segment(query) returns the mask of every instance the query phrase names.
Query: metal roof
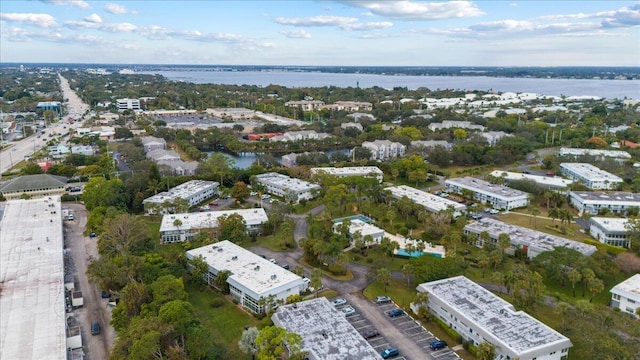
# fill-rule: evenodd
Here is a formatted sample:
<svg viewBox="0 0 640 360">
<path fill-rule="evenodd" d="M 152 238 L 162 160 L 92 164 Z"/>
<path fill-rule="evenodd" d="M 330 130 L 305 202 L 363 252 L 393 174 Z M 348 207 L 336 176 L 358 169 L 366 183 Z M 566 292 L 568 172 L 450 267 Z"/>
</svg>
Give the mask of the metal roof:
<svg viewBox="0 0 640 360">
<path fill-rule="evenodd" d="M 45 174 L 36 174 L 34 175 L 25 175 L 10 180 L 0 186 L 0 192 L 17 192 L 31 190 L 36 190 L 56 188 L 64 188 L 67 182 L 67 177 Z"/>
</svg>

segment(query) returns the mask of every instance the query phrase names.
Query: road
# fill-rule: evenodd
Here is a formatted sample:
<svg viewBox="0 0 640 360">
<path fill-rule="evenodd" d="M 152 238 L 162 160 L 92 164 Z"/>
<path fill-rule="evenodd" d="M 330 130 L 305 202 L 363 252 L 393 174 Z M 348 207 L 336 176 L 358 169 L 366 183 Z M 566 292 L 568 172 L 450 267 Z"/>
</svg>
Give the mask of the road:
<svg viewBox="0 0 640 360">
<path fill-rule="evenodd" d="M 89 262 L 98 257 L 97 240 L 83 235 L 86 225 L 88 212 L 82 204 L 65 203 L 62 208 L 68 208 L 75 216 L 74 221 L 65 221 L 65 246 L 71 253 L 75 270 L 76 285 L 83 294 L 84 303 L 83 307 L 74 310 L 74 314 L 80 324 L 84 351 L 87 360 L 107 360 L 115 338 L 115 330 L 110 326 L 111 314 L 111 309 L 107 307 L 108 300 L 100 298 L 101 290 L 89 282 L 86 272 Z M 91 335 L 91 321 L 99 321 L 102 329 L 101 334 L 97 336 Z"/>
<path fill-rule="evenodd" d="M 14 165 L 27 158 L 39 150 L 47 142 L 42 139 L 48 140 L 50 134 L 57 133 L 63 133 L 67 131 L 64 126 L 74 129 L 81 126 L 82 121 L 79 120 L 70 125 L 63 121 L 53 124 L 44 129 L 44 134 L 36 134 L 14 143 L 9 147 L 0 152 L 0 177 Z M 59 75 L 61 89 L 63 93 L 63 98 L 66 100 L 65 105 L 68 115 L 80 120 L 82 115 L 89 110 L 89 106 L 83 102 L 69 86 L 68 82 L 63 76 Z"/>
</svg>

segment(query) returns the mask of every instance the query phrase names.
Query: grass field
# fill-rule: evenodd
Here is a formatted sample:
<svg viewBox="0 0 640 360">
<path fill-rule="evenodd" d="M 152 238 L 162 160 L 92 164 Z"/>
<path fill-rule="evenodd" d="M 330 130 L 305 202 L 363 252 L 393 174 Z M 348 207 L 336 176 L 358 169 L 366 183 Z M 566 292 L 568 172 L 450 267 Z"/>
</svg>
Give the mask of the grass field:
<svg viewBox="0 0 640 360">
<path fill-rule="evenodd" d="M 511 213 L 498 215 L 498 219 L 507 223 L 532 229 L 554 235 L 581 242 L 592 239 L 590 236 L 583 232 L 583 229 L 577 224 L 573 222 L 566 226 L 568 231 L 567 234 L 563 234 L 559 231 L 551 230 L 557 228 L 559 230 L 562 226 L 559 220 L 552 221 L 551 219 L 542 218 L 540 217 L 534 218 L 530 216 L 515 212 L 509 212 Z"/>
</svg>

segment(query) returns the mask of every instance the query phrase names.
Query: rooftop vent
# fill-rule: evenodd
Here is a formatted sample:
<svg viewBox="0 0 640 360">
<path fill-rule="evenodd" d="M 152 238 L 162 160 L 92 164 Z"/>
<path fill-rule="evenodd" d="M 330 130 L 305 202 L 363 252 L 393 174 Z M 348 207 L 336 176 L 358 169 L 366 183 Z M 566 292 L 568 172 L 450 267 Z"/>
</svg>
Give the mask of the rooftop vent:
<svg viewBox="0 0 640 360">
<path fill-rule="evenodd" d="M 255 271 L 259 271 L 260 270 L 260 266 L 259 265 L 254 268 Z"/>
<path fill-rule="evenodd" d="M 222 248 L 218 248 L 217 250 L 218 252 L 222 252 L 224 250 Z"/>
<path fill-rule="evenodd" d="M 274 280 L 278 277 L 274 274 L 272 275 L 271 276 L 271 280 Z"/>
<path fill-rule="evenodd" d="M 238 258 L 238 256 L 232 256 L 232 260 L 237 260 Z"/>
</svg>

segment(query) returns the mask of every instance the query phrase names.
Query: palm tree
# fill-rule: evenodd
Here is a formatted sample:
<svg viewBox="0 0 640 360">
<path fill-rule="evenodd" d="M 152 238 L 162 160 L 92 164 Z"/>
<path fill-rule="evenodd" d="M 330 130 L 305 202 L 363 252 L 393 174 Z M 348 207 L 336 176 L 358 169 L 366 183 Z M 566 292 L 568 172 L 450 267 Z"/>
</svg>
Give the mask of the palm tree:
<svg viewBox="0 0 640 360">
<path fill-rule="evenodd" d="M 604 289 L 604 285 L 603 281 L 597 278 L 595 278 L 588 282 L 589 291 L 591 292 L 591 296 L 589 302 L 591 303 L 596 293 L 601 293 Z"/>
<path fill-rule="evenodd" d="M 403 274 L 407 280 L 407 287 L 410 287 L 410 283 L 411 277 L 414 273 L 414 268 L 412 264 L 410 263 L 408 263 L 404 265 L 403 264 L 402 271 Z"/>
<path fill-rule="evenodd" d="M 579 282 L 582 278 L 582 277 L 581 273 L 575 268 L 570 270 L 567 274 L 567 276 L 572 286 L 573 292 L 573 297 L 575 297 L 575 284 Z"/>
<path fill-rule="evenodd" d="M 390 271 L 386 268 L 379 268 L 376 274 L 376 280 L 384 286 L 384 292 L 386 295 L 387 291 L 387 287 L 390 283 L 391 279 L 391 275 Z"/>
<path fill-rule="evenodd" d="M 530 210 L 531 215 L 533 216 L 534 222 L 534 228 L 537 228 L 537 216 L 540 215 L 540 210 L 537 206 L 533 205 L 531 205 L 529 210 Z"/>
<path fill-rule="evenodd" d="M 559 209 L 556 207 L 553 208 L 548 211 L 548 214 L 551 219 L 552 219 L 552 223 L 554 222 L 556 218 L 560 218 L 560 209 Z"/>
</svg>

